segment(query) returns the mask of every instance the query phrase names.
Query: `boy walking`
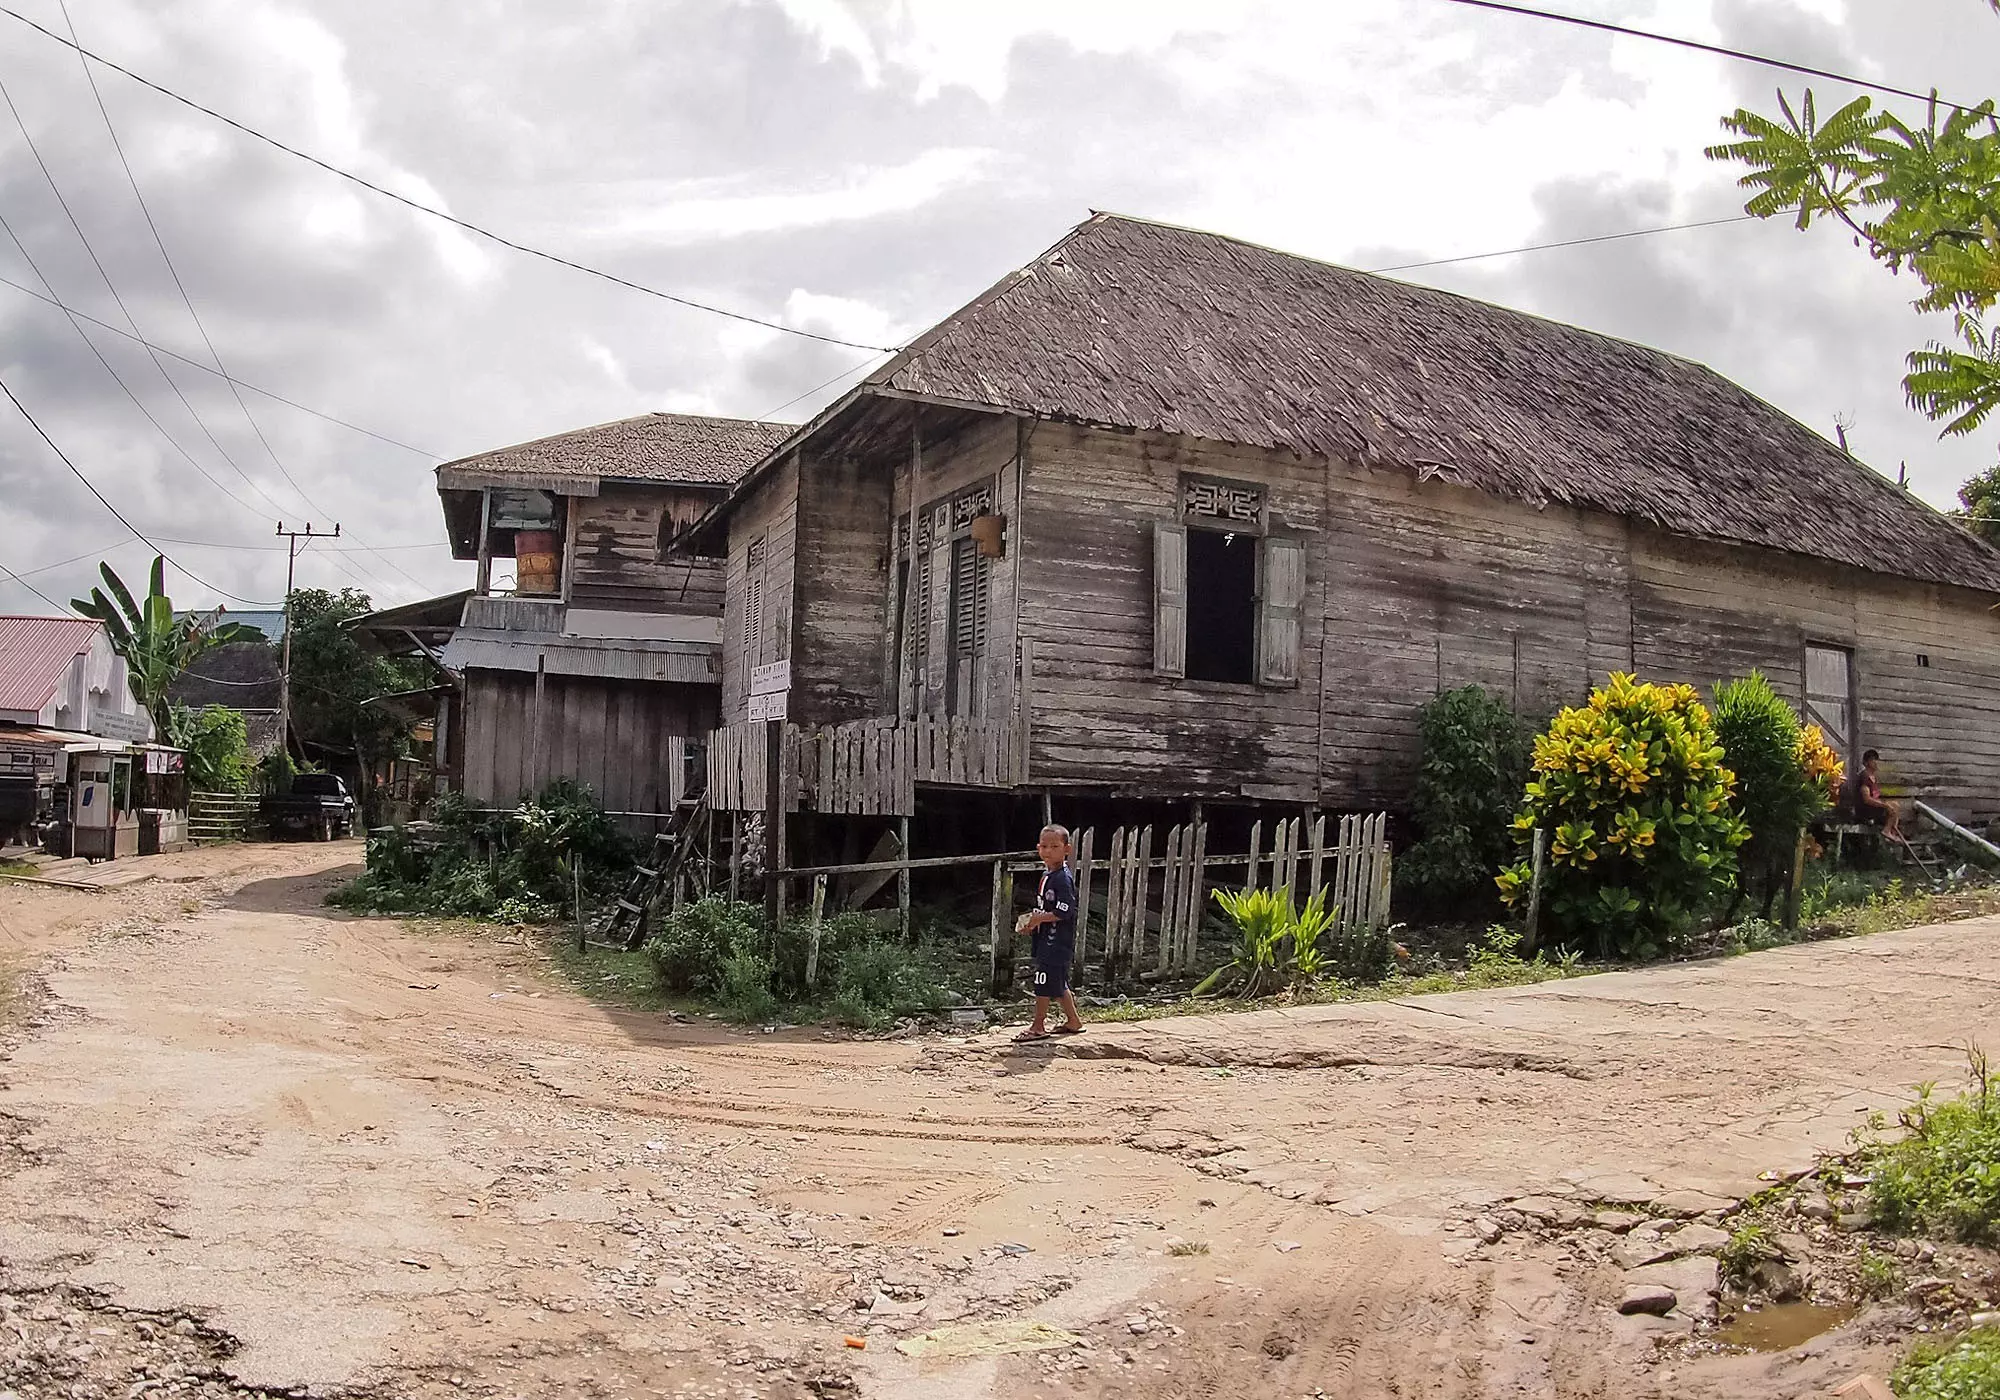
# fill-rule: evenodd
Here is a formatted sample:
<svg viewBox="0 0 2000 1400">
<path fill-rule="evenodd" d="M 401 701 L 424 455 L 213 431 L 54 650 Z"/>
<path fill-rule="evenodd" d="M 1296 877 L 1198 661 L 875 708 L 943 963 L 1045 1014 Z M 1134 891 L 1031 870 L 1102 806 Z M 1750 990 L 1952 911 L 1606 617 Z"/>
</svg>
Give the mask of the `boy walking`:
<svg viewBox="0 0 2000 1400">
<path fill-rule="evenodd" d="M 1084 1029 L 1068 982 L 1075 950 L 1076 890 L 1067 866 L 1070 850 L 1069 832 L 1061 826 L 1050 825 L 1042 829 L 1036 849 L 1045 866 L 1037 891 L 1035 909 L 1023 917 L 1020 927 L 1032 934 L 1035 1004 L 1033 1024 L 1014 1038 L 1019 1042 L 1033 1042 L 1055 1035 L 1075 1035 Z M 1052 1002 L 1060 1004 L 1066 1021 L 1052 1032 L 1045 1023 Z"/>
</svg>

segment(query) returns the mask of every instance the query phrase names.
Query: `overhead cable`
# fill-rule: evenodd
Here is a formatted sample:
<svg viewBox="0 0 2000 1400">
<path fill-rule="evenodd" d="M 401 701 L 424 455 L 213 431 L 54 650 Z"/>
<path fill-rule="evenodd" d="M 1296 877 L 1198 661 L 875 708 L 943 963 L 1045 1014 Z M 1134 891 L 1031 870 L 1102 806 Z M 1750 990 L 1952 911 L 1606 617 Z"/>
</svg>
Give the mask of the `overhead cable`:
<svg viewBox="0 0 2000 1400">
<path fill-rule="evenodd" d="M 604 270 L 523 243 L 389 189 L 277 139 L 126 68 L 49 29 L 13 9 L 0 4 L 0 13 L 20 22 L 52 40 L 74 49 L 87 58 L 153 91 L 274 148 L 379 195 L 505 247 L 683 307 L 799 337 L 862 350 L 891 351 L 896 347 L 876 346 L 789 326 L 783 323 L 732 310 L 652 287 Z"/>
</svg>

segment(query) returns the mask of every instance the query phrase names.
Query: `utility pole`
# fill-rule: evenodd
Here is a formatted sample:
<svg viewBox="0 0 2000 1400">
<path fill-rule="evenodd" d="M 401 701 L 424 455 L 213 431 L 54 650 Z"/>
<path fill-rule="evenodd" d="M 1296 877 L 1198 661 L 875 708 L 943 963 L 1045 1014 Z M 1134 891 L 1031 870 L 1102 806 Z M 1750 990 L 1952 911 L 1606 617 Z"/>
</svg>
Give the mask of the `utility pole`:
<svg viewBox="0 0 2000 1400">
<path fill-rule="evenodd" d="M 281 655 L 281 692 L 278 740 L 278 753 L 287 756 L 291 725 L 290 702 L 290 669 L 292 645 L 292 621 L 290 613 L 290 603 L 293 591 L 295 562 L 300 539 L 310 542 L 314 538 L 339 538 L 341 527 L 337 522 L 331 532 L 317 531 L 309 521 L 303 530 L 288 530 L 279 520 L 276 533 L 288 541 L 287 583 L 284 598 L 284 633 Z"/>
</svg>

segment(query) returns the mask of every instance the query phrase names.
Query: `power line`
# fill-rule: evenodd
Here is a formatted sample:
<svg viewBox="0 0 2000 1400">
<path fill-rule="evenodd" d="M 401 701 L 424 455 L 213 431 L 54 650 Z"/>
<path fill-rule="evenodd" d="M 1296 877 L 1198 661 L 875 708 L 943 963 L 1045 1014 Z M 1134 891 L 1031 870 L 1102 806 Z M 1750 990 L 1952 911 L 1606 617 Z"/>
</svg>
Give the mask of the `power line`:
<svg viewBox="0 0 2000 1400">
<path fill-rule="evenodd" d="M 143 217 L 187 311 L 219 373 L 230 386 L 230 390 L 244 418 L 278 472 L 306 506 L 316 514 L 327 513 L 307 495 L 279 457 L 231 378 L 195 307 L 155 221 L 127 157 L 93 73 L 79 46 L 78 59 L 112 144 Z M 73 44 L 79 37 L 65 0 L 57 0 Z M 415 585 L 418 581 L 385 557 L 383 561 Z M 357 538 L 357 543 L 366 548 L 367 542 Z M 388 580 L 378 578 L 378 582 L 387 586 Z"/>
<path fill-rule="evenodd" d="M 441 454 L 409 444 L 301 403 L 251 382 L 236 378 L 168 347 L 157 344 L 77 309 L 57 299 L 0 275 L 0 283 L 64 313 L 209 374 L 227 379 L 232 384 L 333 424 L 431 460 L 439 460 Z"/>
<path fill-rule="evenodd" d="M 1366 270 L 1373 275 L 1410 271 L 1527 253 L 1612 242 L 1667 233 L 1758 221 L 1755 215 L 1738 215 L 1728 217 L 1537 244 L 1508 249 L 1443 258 Z"/>
<path fill-rule="evenodd" d="M 4 84 L 0 82 L 0 96 L 4 96 L 7 104 L 28 147 L 64 214 L 122 314 L 136 336 L 141 334 L 137 323 L 55 179 Z M 222 458 L 253 491 L 262 496 L 276 510 L 282 512 L 283 508 L 260 487 L 230 456 L 207 426 L 158 356 L 149 352 L 149 357 L 196 424 Z M 229 494 L 248 510 L 259 515 L 255 508 Z M 23 245 L 23 256 L 28 256 Z"/>
<path fill-rule="evenodd" d="M 5 382 L 0 379 L 0 393 L 4 395 L 65 466 L 122 525 L 161 556 L 166 558 L 165 552 L 127 519 L 68 457 L 47 433 Z M 242 597 L 194 573 L 177 560 L 169 560 L 192 580 L 234 601 L 262 609 L 276 607 L 273 603 Z"/>
<path fill-rule="evenodd" d="M 1449 3 L 1522 17 L 1547 20 L 1587 29 L 1646 40 L 1808 76 L 1828 79 L 1860 88 L 1927 103 L 1934 99 L 1941 105 L 1966 113 L 1979 109 L 1943 99 L 1934 93 L 1921 93 L 1836 72 L 1731 48 L 1596 20 L 1492 0 L 1444 0 Z"/>
<path fill-rule="evenodd" d="M 839 372 L 830 378 L 759 415 L 751 421 L 768 422 L 779 412 L 862 370 L 869 368 L 880 355 L 874 355 Z"/>
<path fill-rule="evenodd" d="M 14 10 L 0 4 L 0 13 L 19 21 L 48 38 L 153 91 L 274 148 L 403 205 L 511 249 L 677 305 L 796 336 L 855 349 L 893 352 L 894 348 L 865 344 L 798 328 L 673 294 L 523 243 L 393 191 L 281 141 L 138 74 L 50 30 Z"/>
<path fill-rule="evenodd" d="M 216 479 L 155 417 L 72 316 L 71 325 L 138 410 L 167 441 L 198 473 L 227 498 L 261 520 L 264 515 Z M 37 278 L 41 281 L 51 297 L 57 299 L 53 286 L 12 226 L 0 214 L 0 230 L 4 230 Z M 0 97 L 4 97 L 39 164 L 39 155 L 2 80 L 0 83 Z M 63 198 L 46 165 L 42 162 L 42 169 L 59 201 Z"/>
<path fill-rule="evenodd" d="M 71 613 L 73 610 L 57 602 L 28 581 L 25 576 L 16 573 L 3 564 L 0 564 L 0 573 L 4 573 L 8 578 L 26 588 L 46 603 L 64 613 Z"/>
</svg>

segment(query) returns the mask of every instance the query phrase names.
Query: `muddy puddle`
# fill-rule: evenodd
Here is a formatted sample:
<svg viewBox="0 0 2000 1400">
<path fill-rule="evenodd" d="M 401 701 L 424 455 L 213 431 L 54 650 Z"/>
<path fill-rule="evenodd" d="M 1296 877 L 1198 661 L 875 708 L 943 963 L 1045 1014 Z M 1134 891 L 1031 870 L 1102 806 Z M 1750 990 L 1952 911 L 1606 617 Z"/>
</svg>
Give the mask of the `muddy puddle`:
<svg viewBox="0 0 2000 1400">
<path fill-rule="evenodd" d="M 1788 1303 L 1743 1312 L 1716 1331 L 1712 1339 L 1718 1344 L 1766 1352 L 1783 1351 L 1799 1345 L 1850 1320 L 1860 1309 L 1851 1305 L 1818 1305 L 1806 1303 Z"/>
</svg>

